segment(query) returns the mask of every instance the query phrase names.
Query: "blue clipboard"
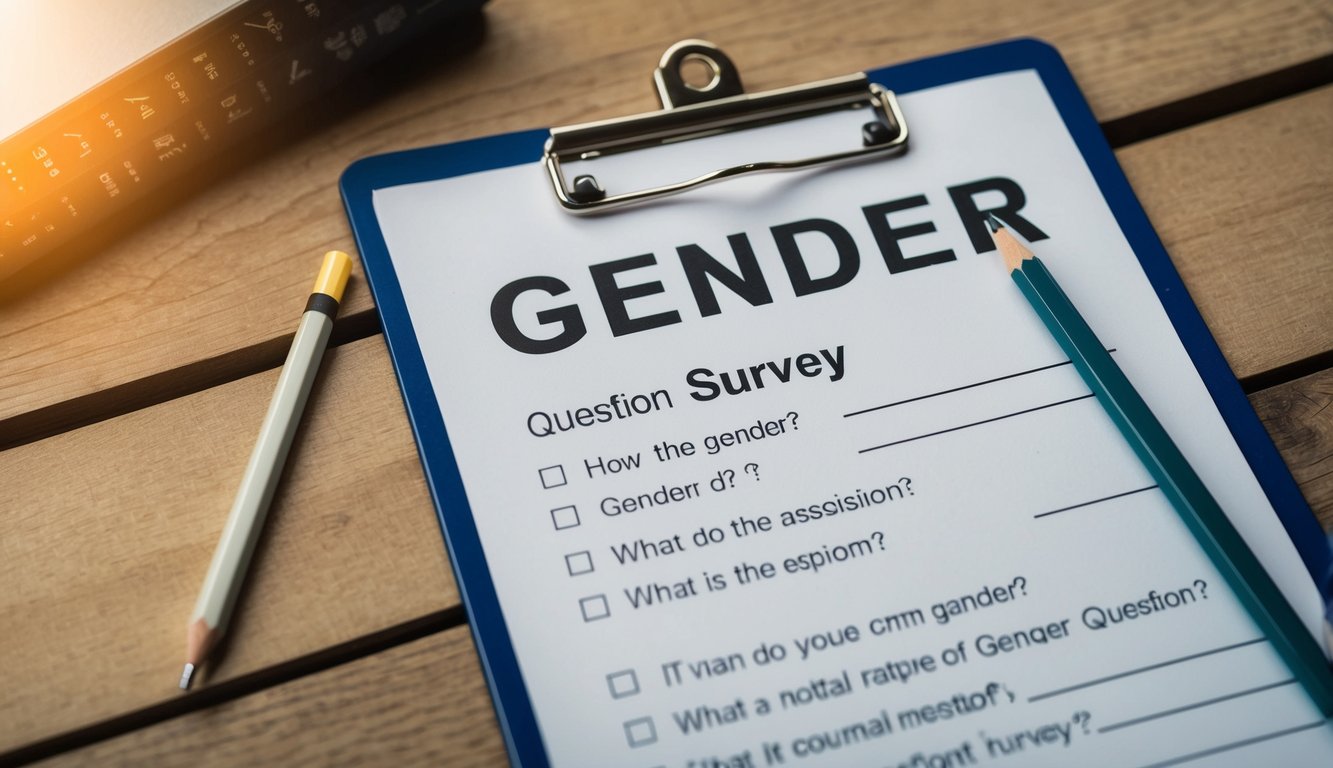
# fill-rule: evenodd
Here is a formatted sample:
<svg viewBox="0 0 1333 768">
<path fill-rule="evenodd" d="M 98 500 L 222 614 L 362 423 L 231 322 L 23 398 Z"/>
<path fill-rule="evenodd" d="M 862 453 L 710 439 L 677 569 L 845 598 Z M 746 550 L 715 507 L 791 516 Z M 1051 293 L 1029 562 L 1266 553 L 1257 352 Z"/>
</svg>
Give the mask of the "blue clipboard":
<svg viewBox="0 0 1333 768">
<path fill-rule="evenodd" d="M 394 266 L 373 207 L 374 190 L 542 161 L 549 130 L 539 129 L 375 156 L 354 162 L 341 177 L 341 192 L 378 311 L 462 598 L 510 756 L 517 766 L 546 766 L 550 763 L 499 603 L 452 448 Z M 1221 353 L 1130 186 L 1091 111 L 1058 51 L 1040 40 L 1019 39 L 924 59 L 866 72 L 870 81 L 902 94 L 983 76 L 1035 69 L 1160 300 L 1222 416 L 1325 599 L 1333 589 L 1333 559 L 1327 539 Z"/>
</svg>

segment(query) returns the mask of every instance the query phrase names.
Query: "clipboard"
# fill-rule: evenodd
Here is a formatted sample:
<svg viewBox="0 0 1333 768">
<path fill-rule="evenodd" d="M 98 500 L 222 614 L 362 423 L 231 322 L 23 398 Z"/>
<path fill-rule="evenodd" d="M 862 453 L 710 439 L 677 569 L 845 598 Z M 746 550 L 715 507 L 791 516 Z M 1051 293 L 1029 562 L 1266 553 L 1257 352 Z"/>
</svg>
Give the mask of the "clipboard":
<svg viewBox="0 0 1333 768">
<path fill-rule="evenodd" d="M 374 200 L 377 191 L 527 165 L 541 168 L 551 206 L 593 222 L 608 220 L 620 207 L 661 205 L 664 196 L 694 194 L 697 187 L 757 173 L 829 166 L 832 175 L 848 163 L 883 163 L 890 174 L 895 156 L 910 152 L 911 111 L 900 108 L 897 97 L 953 83 L 1023 71 L 1035 72 L 1201 379 L 1218 412 L 1320 593 L 1328 595 L 1333 567 L 1325 537 L 1227 365 L 1124 176 L 1066 65 L 1052 46 L 1033 40 L 1016 40 L 869 71 L 863 75 L 746 97 L 734 66 L 721 51 L 702 41 L 684 41 L 666 52 L 655 76 L 664 111 L 568 128 L 519 132 L 362 159 L 348 168 L 341 181 L 342 194 L 380 316 L 428 482 L 510 756 L 515 764 L 534 766 L 553 764 L 548 738 L 539 723 L 482 540 L 451 435 L 422 350 L 421 329 L 414 322 Z M 617 153 L 625 153 L 847 109 L 868 110 L 859 147 L 775 161 L 761 159 L 717 167 L 670 182 L 639 187 L 603 184 L 599 174 L 571 172 L 567 166 Z M 687 86 L 679 76 L 680 64 L 689 59 L 710 68 L 713 81 L 701 88 Z M 628 745 L 657 743 L 667 728 L 660 716 L 649 742 L 640 722 L 624 722 Z M 676 752 L 661 760 L 649 749 L 642 753 L 645 764 L 682 764 Z"/>
</svg>

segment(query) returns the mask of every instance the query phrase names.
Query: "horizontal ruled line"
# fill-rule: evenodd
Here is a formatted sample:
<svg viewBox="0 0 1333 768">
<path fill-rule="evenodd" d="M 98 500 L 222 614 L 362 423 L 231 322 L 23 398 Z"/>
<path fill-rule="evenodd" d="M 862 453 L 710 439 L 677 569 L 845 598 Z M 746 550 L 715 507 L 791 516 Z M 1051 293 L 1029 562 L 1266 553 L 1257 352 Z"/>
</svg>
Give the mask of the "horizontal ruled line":
<svg viewBox="0 0 1333 768">
<path fill-rule="evenodd" d="M 859 450 L 858 453 L 862 454 L 881 449 L 957 431 L 1031 413 L 1058 406 L 1094 397 L 1092 393 L 1077 397 L 1046 404 L 991 418 L 938 431 L 907 438 Z"/>
<path fill-rule="evenodd" d="M 1037 514 L 1032 517 L 1038 519 L 1059 513 L 1093 505 L 1104 502 L 1159 488 L 1159 485 L 1155 484 L 1148 486 L 1092 500 Z"/>
<path fill-rule="evenodd" d="M 1325 725 L 1326 721 L 1320 720 L 1314 722 L 1218 746 L 1145 766 L 1142 768 L 1165 768 L 1211 756 L 1224 752 L 1291 735 Z"/>
<path fill-rule="evenodd" d="M 1092 680 L 1029 697 L 1027 702 L 1032 703 L 1038 701 L 1150 671 L 1255 644 L 1265 642 L 1266 638 L 1260 637 L 1254 639 L 1212 649 L 1188 655 Z"/>
<path fill-rule="evenodd" d="M 1206 707 L 1219 703 L 1296 683 L 1295 677 L 1290 679 L 1248 689 L 1147 715 L 1135 718 L 1099 728 L 1098 733 L 1104 733 L 1185 712 Z"/>
<path fill-rule="evenodd" d="M 1005 375 L 977 382 L 917 396 L 844 414 L 842 418 L 847 418 L 944 395 L 1048 370 L 1072 364 L 1070 360 L 1065 361 Z M 1117 352 L 1116 348 L 1109 348 L 1106 352 L 1111 353 Z"/>
</svg>

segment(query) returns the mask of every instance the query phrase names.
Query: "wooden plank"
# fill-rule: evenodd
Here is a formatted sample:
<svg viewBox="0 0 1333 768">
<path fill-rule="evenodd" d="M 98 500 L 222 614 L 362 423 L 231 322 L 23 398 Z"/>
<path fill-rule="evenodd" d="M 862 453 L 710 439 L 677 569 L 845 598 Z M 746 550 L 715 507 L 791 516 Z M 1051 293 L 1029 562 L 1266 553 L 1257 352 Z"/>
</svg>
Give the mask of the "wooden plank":
<svg viewBox="0 0 1333 768">
<path fill-rule="evenodd" d="M 1333 532 L 1333 406 L 1333 367 L 1301 378 L 1287 384 L 1273 387 L 1256 393 L 1250 397 L 1252 403 L 1326 531 Z"/>
<path fill-rule="evenodd" d="M 1333 87 L 1328 87 L 1124 149 L 1117 156 L 1234 371 L 1243 378 L 1333 349 L 1333 190 Z"/>
<path fill-rule="evenodd" d="M 297 765 L 357 764 L 434 765 L 500 765 L 503 748 L 470 637 L 459 627 L 216 707 L 139 730 L 64 755 L 44 765 L 233 765 L 262 755 L 266 761 Z M 1333 368 L 1253 395 L 1252 401 L 1326 529 L 1333 529 L 1333 375 Z"/>
<path fill-rule="evenodd" d="M 305 290 L 319 252 L 330 247 L 353 248 L 336 189 L 337 174 L 354 159 L 377 152 L 498 132 L 603 117 L 652 108 L 647 73 L 667 44 L 684 36 L 704 35 L 724 46 L 743 69 L 750 88 L 774 87 L 1017 35 L 1039 35 L 1060 47 L 1101 119 L 1121 118 L 1333 52 L 1333 19 L 1302 0 L 1240 0 L 1206 4 L 1137 0 L 1098 3 L 1058 0 L 1003 6 L 985 2 L 921 3 L 904 0 L 851 0 L 821 4 L 817 13 L 800 0 L 771 3 L 759 14 L 747 2 L 658 4 L 649 10 L 616 0 L 574 4 L 511 1 L 488 6 L 488 38 L 476 52 L 433 68 L 424 63 L 372 108 L 329 117 L 329 126 L 215 185 L 58 277 L 0 298 L 0 447 L 21 442 L 279 363 L 291 325 L 291 299 Z M 1266 129 L 1218 159 L 1257 196 L 1288 180 L 1269 177 L 1247 159 L 1249 147 L 1273 135 Z M 359 278 L 347 294 L 344 315 L 366 314 L 372 304 Z M 1310 283 L 1292 283 L 1293 296 L 1303 296 Z"/>
<path fill-rule="evenodd" d="M 263 764 L 291 766 L 364 765 L 496 766 L 506 764 L 506 755 L 468 627 L 458 627 L 368 657 L 54 758 L 42 766 L 78 765 L 182 767 L 233 766 L 261 760 Z"/>
<path fill-rule="evenodd" d="M 274 370 L 0 454 L 0 509 L 5 510 L 0 561 L 0 649 L 6 693 L 0 697 L 0 751 L 173 698 L 183 658 L 185 625 L 276 380 Z M 382 338 L 375 337 L 338 348 L 328 356 L 252 568 L 228 649 L 212 680 L 230 679 L 459 604 Z"/>
</svg>

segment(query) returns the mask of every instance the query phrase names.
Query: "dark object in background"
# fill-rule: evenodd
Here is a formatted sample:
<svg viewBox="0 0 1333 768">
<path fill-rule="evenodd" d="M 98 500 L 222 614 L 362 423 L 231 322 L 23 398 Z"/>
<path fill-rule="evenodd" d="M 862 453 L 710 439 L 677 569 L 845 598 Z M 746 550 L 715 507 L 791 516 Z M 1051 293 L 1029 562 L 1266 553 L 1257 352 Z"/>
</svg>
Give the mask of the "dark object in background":
<svg viewBox="0 0 1333 768">
<path fill-rule="evenodd" d="M 0 280 L 37 261 L 114 214 L 129 212 L 148 195 L 221 154 L 372 63 L 443 22 L 475 14 L 486 0 L 445 0 L 409 2 L 338 0 L 245 0 L 0 143 Z"/>
</svg>

